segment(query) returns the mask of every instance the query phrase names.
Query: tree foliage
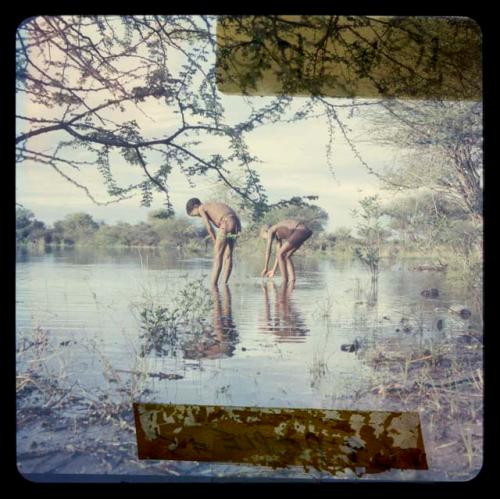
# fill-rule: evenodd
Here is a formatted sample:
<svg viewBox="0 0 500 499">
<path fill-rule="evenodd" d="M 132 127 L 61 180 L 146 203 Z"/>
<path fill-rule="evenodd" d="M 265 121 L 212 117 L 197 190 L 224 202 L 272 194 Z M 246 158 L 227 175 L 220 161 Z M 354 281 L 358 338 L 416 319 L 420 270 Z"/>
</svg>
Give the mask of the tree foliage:
<svg viewBox="0 0 500 499">
<path fill-rule="evenodd" d="M 155 191 L 164 195 L 165 211 L 173 213 L 168 183 L 173 167 L 179 169 L 192 185 L 195 177 L 210 175 L 233 190 L 252 207 L 257 217 L 267 206 L 267 197 L 252 163 L 254 159 L 246 147 L 244 134 L 271 116 L 278 116 L 289 99 L 278 97 L 263 110 L 252 109 L 242 122 L 228 124 L 215 83 L 213 58 L 215 41 L 214 18 L 202 16 L 45 16 L 28 19 L 17 31 L 17 90 L 25 101 L 16 115 L 18 122 L 16 142 L 18 164 L 29 161 L 48 166 L 86 193 L 95 202 L 103 204 L 124 199 L 139 192 L 143 206 L 150 206 Z M 96 167 L 110 196 L 107 201 L 100 201 L 79 178 L 79 172 Z M 116 171 L 121 164 L 128 165 L 136 178 L 133 182 L 120 183 Z M 230 169 L 238 164 L 244 173 L 235 184 L 228 179 Z M 130 119 L 132 114 L 141 118 Z"/>
<path fill-rule="evenodd" d="M 483 186 L 482 165 L 482 102 L 460 102 L 428 101 L 417 103 L 398 101 L 389 101 L 376 109 L 372 109 L 366 114 L 370 127 L 370 135 L 373 139 L 388 145 L 396 146 L 406 151 L 395 168 L 387 168 L 386 177 L 386 187 L 399 190 L 431 189 L 439 199 L 445 198 L 448 202 L 465 210 L 474 218 L 482 221 Z"/>
<path fill-rule="evenodd" d="M 481 224 L 470 217 L 470 213 L 459 204 L 453 202 L 446 196 L 427 190 L 427 191 L 399 197 L 385 207 L 384 212 L 389 218 L 388 226 L 396 237 L 407 248 L 412 248 L 428 254 L 439 248 L 452 248 L 457 253 L 465 255 L 473 251 L 481 240 Z"/>
<path fill-rule="evenodd" d="M 139 194 L 143 206 L 150 206 L 156 193 L 164 196 L 164 216 L 173 215 L 169 183 L 173 169 L 181 172 L 193 187 L 198 178 L 210 176 L 234 195 L 253 221 L 275 207 L 299 206 L 312 196 L 286 198 L 271 205 L 259 176 L 255 158 L 246 142 L 247 135 L 258 126 L 279 121 L 300 121 L 321 117 L 328 131 L 327 162 L 333 170 L 336 136 L 343 138 L 366 170 L 391 188 L 408 189 L 425 186 L 454 198 L 476 217 L 482 217 L 481 103 L 456 103 L 445 99 L 479 99 L 482 92 L 480 38 L 479 27 L 468 19 L 454 18 L 319 16 L 148 16 L 44 16 L 28 19 L 17 31 L 16 90 L 20 95 L 17 117 L 16 151 L 19 165 L 29 162 L 46 165 L 89 196 L 96 204 L 109 204 Z M 399 171 L 381 175 L 360 153 L 348 123 L 355 114 L 369 118 L 374 126 L 369 137 L 405 147 L 414 154 Z M 229 120 L 217 85 L 231 85 L 248 105 L 248 113 L 236 122 Z M 247 96 L 270 71 L 280 86 L 274 98 L 259 107 Z M 100 201 L 82 178 L 88 169 L 98 169 L 109 197 Z M 343 88 L 344 101 L 328 99 L 328 88 Z M 302 107 L 292 110 L 292 95 L 308 95 Z M 369 88 L 373 99 L 364 102 L 354 98 Z M 420 102 L 395 100 L 402 96 L 432 99 Z"/>
<path fill-rule="evenodd" d="M 434 99 L 477 99 L 481 94 L 481 35 L 479 26 L 468 18 L 351 16 L 319 15 L 285 16 L 274 15 L 270 16 L 221 16 L 218 34 L 222 42 L 218 52 L 219 66 L 218 77 L 223 89 L 260 94 L 264 91 L 274 93 L 287 93 L 316 96 L 385 98 L 402 97 Z"/>
<path fill-rule="evenodd" d="M 41 238 L 45 238 L 46 234 L 45 230 L 46 228 L 44 223 L 38 220 L 36 220 L 33 212 L 21 206 L 16 206 L 16 242 L 34 242 Z"/>
<path fill-rule="evenodd" d="M 380 252 L 382 244 L 388 235 L 387 230 L 383 227 L 382 219 L 385 214 L 379 199 L 377 195 L 365 197 L 359 201 L 360 209 L 353 212 L 358 221 L 356 228 L 357 228 L 359 245 L 354 248 L 354 254 L 368 269 L 371 275 L 372 281 L 377 281 L 379 272 Z"/>
<path fill-rule="evenodd" d="M 159 239 L 163 241 L 163 245 L 174 246 L 178 248 L 186 247 L 191 241 L 196 240 L 200 250 L 204 248 L 203 240 L 208 233 L 204 227 L 195 226 L 190 220 L 183 216 L 169 217 L 168 219 L 162 218 L 158 218 L 154 212 L 148 218 L 152 228 L 158 235 Z"/>
<path fill-rule="evenodd" d="M 223 42 L 218 53 L 220 62 L 217 76 L 223 80 L 222 87 L 236 92 L 242 89 L 250 94 L 287 92 L 296 95 L 310 96 L 305 105 L 290 119 L 303 120 L 313 116 L 323 116 L 330 136 L 326 150 L 329 166 L 333 166 L 335 132 L 346 141 L 361 164 L 387 188 L 400 190 L 426 187 L 444 195 L 451 201 L 458 203 L 477 219 L 482 218 L 482 60 L 480 27 L 469 18 L 435 17 L 314 16 L 223 16 L 220 22 L 220 35 Z M 359 152 L 359 141 L 352 138 L 348 121 L 341 111 L 342 105 L 326 96 L 367 97 L 372 99 L 344 101 L 350 109 L 349 118 L 356 114 L 371 123 L 364 141 L 378 141 L 407 151 L 407 157 L 399 161 L 396 168 L 382 173 L 375 170 Z"/>
<path fill-rule="evenodd" d="M 97 232 L 99 225 L 90 215 L 82 212 L 69 214 L 62 220 L 54 223 L 54 230 L 55 234 L 64 234 L 64 239 L 71 243 L 80 242 L 84 242 L 91 239 L 93 235 Z"/>
</svg>

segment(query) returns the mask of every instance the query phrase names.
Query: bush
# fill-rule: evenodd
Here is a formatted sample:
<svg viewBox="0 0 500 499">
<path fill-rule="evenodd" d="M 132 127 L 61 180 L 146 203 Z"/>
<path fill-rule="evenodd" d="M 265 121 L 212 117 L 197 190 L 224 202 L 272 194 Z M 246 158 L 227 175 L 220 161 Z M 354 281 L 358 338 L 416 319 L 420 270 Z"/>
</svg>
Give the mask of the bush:
<svg viewBox="0 0 500 499">
<path fill-rule="evenodd" d="M 54 233 L 56 236 L 57 240 L 73 244 L 85 244 L 91 242 L 95 233 L 96 233 L 99 228 L 99 224 L 96 223 L 90 215 L 82 212 L 78 212 L 66 216 L 62 221 L 58 221 L 54 223 Z"/>
<path fill-rule="evenodd" d="M 47 229 L 44 223 L 35 219 L 33 212 L 23 207 L 18 206 L 16 209 L 16 242 L 24 244 L 28 243 L 30 244 L 43 245 L 50 242 L 52 238 L 51 231 Z"/>
<path fill-rule="evenodd" d="M 213 304 L 209 289 L 203 284 L 204 278 L 193 281 L 189 281 L 175 296 L 171 304 L 167 306 L 161 306 L 150 302 L 144 305 L 140 313 L 141 328 L 143 332 L 140 336 L 144 341 L 142 356 L 150 354 L 177 356 L 177 352 L 190 347 L 190 345 L 206 333 L 213 331 L 213 326 L 207 322 Z"/>
</svg>

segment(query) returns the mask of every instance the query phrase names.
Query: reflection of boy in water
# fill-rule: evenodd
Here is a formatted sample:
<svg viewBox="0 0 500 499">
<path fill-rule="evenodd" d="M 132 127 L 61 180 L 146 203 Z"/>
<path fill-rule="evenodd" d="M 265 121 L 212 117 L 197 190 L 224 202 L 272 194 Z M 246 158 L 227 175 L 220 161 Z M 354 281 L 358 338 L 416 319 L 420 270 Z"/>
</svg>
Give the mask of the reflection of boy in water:
<svg viewBox="0 0 500 499">
<path fill-rule="evenodd" d="M 295 310 L 290 299 L 293 289 L 293 283 L 282 284 L 278 289 L 272 281 L 266 285 L 262 285 L 264 296 L 264 319 L 265 325 L 260 328 L 266 332 L 271 332 L 283 339 L 287 337 L 299 337 L 306 336 L 309 332 L 299 312 Z M 274 317 L 271 316 L 271 309 L 268 285 L 272 287 L 275 292 L 275 310 Z"/>
<path fill-rule="evenodd" d="M 220 353 L 229 356 L 231 356 L 235 348 L 235 345 L 237 341 L 237 332 L 235 324 L 232 317 L 232 300 L 229 286 L 225 286 L 224 302 L 224 306 L 222 309 L 220 291 L 216 288 L 212 288 L 212 296 L 214 304 L 213 315 L 213 322 L 215 337 L 218 343 L 220 349 Z"/>
<path fill-rule="evenodd" d="M 208 337 L 198 341 L 195 345 L 191 345 L 191 349 L 186 349 L 184 357 L 190 359 L 195 358 L 215 358 L 228 357 L 232 356 L 235 349 L 235 345 L 237 341 L 237 330 L 232 318 L 231 294 L 228 286 L 225 286 L 224 303 L 222 307 L 220 292 L 217 287 L 212 287 L 213 309 L 213 337 Z"/>
<path fill-rule="evenodd" d="M 186 211 L 189 216 L 198 216 L 202 218 L 209 234 L 214 243 L 214 255 L 212 275 L 211 280 L 212 286 L 216 286 L 223 266 L 224 266 L 224 283 L 227 284 L 232 270 L 232 265 L 233 251 L 236 238 L 241 229 L 240 221 L 233 209 L 223 203 L 203 203 L 197 198 L 191 198 L 186 205 Z M 212 227 L 212 224 L 219 229 L 216 236 Z"/>
<path fill-rule="evenodd" d="M 260 234 L 262 238 L 267 239 L 267 244 L 265 258 L 265 265 L 261 275 L 263 277 L 267 276 L 273 278 L 278 264 L 284 282 L 290 281 L 295 282 L 296 279 L 294 266 L 291 257 L 300 246 L 312 235 L 312 231 L 302 222 L 295 220 L 284 220 L 272 226 L 267 225 L 262 228 Z M 269 272 L 268 267 L 271 252 L 272 244 L 275 239 L 278 245 L 278 249 L 275 262 L 273 267 Z"/>
</svg>

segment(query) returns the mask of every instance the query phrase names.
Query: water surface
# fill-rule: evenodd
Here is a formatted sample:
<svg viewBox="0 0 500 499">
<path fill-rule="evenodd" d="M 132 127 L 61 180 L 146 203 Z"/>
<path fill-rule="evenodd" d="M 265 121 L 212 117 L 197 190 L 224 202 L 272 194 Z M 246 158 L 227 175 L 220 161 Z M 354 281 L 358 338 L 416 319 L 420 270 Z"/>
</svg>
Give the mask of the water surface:
<svg viewBox="0 0 500 499">
<path fill-rule="evenodd" d="M 262 263 L 258 258 L 244 259 L 237 253 L 230 285 L 213 291 L 206 288 L 210 309 L 206 315 L 207 334 L 198 335 L 194 341 L 179 341 L 170 348 L 159 349 L 146 342 L 140 314 L 146 305 L 170 307 L 173 297 L 192 282 L 202 280 L 208 287 L 211 257 L 180 257 L 155 251 L 75 249 L 54 251 L 37 255 L 19 251 L 17 261 L 16 318 L 18 338 L 31 335 L 38 326 L 48 330 L 53 344 L 69 345 L 64 356 L 65 375 L 70 383 L 73 379 L 91 392 L 100 390 L 114 376 L 117 383 L 125 383 L 133 373 L 141 371 L 150 374 L 141 382 L 147 385 L 139 401 L 250 406 L 309 407 L 344 409 L 398 410 L 381 401 L 361 395 L 373 385 L 374 373 L 358 353 L 349 351 L 349 346 L 356 343 L 362 352 L 388 339 L 397 338 L 403 349 L 411 350 L 438 341 L 467 327 L 447 313 L 448 306 L 464 300 L 464 292 L 441 273 L 413 271 L 415 260 L 386 261 L 382 266 L 376 294 L 364 267 L 356 261 L 296 257 L 297 283 L 293 289 L 282 286 L 279 277 L 272 282 L 258 278 Z M 421 290 L 437 287 L 440 298 L 430 299 L 421 296 Z M 54 360 L 53 369 L 60 368 Z"/>
</svg>

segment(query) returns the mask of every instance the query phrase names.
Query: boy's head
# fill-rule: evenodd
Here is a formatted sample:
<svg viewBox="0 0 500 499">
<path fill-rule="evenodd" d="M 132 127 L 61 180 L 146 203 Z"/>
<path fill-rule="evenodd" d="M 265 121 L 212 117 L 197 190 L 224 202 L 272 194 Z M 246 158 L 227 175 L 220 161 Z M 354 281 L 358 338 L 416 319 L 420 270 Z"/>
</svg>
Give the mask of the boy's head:
<svg viewBox="0 0 500 499">
<path fill-rule="evenodd" d="M 186 207 L 186 211 L 189 216 L 199 216 L 199 207 L 202 203 L 201 202 L 198 198 L 192 198 L 187 202 Z"/>
<path fill-rule="evenodd" d="M 261 227 L 260 232 L 260 237 L 264 239 L 267 239 L 269 230 L 271 226 L 269 225 L 265 225 Z"/>
</svg>

